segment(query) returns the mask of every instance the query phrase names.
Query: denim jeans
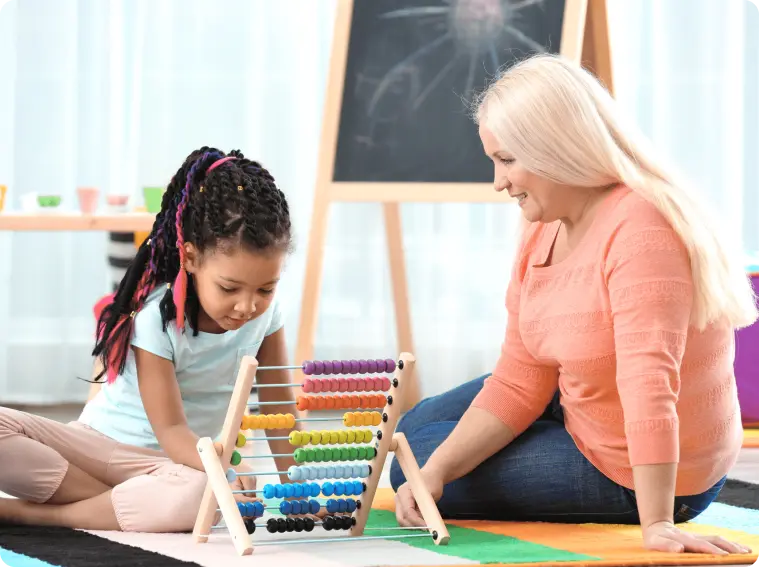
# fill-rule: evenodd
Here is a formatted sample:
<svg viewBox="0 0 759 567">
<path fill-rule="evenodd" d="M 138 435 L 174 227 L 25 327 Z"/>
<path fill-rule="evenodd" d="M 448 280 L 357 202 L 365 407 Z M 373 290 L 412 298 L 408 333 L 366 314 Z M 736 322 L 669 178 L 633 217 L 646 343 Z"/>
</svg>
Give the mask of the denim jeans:
<svg viewBox="0 0 759 567">
<path fill-rule="evenodd" d="M 558 392 L 541 417 L 511 443 L 463 477 L 446 485 L 438 505 L 442 516 L 451 519 L 479 519 L 585 523 L 638 524 L 639 520 L 635 493 L 609 479 L 581 454 L 564 426 L 563 414 Z M 482 387 L 487 374 L 440 395 L 423 400 L 408 412 L 399 422 L 397 431 L 404 433 L 420 466 L 424 465 L 435 449 L 447 438 Z M 674 502 L 675 522 L 680 523 L 696 518 L 716 498 L 724 482 L 724 478 L 703 494 L 676 497 Z M 391 485 L 395 491 L 405 480 L 397 460 L 393 460 L 390 473 Z"/>
</svg>

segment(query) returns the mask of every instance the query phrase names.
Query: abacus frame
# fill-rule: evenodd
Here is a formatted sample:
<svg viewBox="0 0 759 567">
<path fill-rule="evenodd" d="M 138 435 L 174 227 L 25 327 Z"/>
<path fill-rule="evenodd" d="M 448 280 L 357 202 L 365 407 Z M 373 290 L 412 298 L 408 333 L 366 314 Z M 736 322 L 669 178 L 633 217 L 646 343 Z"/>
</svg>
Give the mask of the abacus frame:
<svg viewBox="0 0 759 567">
<path fill-rule="evenodd" d="M 200 438 L 197 448 L 208 478 L 193 532 L 195 543 L 204 543 L 208 541 L 214 519 L 219 508 L 238 555 L 252 555 L 254 548 L 252 538 L 246 528 L 230 486 L 222 463 L 230 463 L 243 416 L 248 405 L 248 398 L 253 388 L 258 365 L 255 357 L 245 356 L 242 360 L 220 437 L 220 441 L 216 443 L 209 437 Z M 342 541 L 363 534 L 386 458 L 390 451 L 394 454 L 410 486 L 429 533 L 437 545 L 446 545 L 450 538 L 448 531 L 431 494 L 425 484 L 417 462 L 404 434 L 394 432 L 404 404 L 404 394 L 413 372 L 415 358 L 411 353 L 403 352 L 399 356 L 379 430 L 381 434 L 374 459 L 370 462 L 371 472 L 365 483 L 367 488 L 361 496 L 361 504 L 352 515 L 355 522 L 347 538 L 338 538 Z M 333 538 L 324 538 L 324 542 L 330 542 Z M 285 545 L 288 540 L 281 540 Z"/>
</svg>

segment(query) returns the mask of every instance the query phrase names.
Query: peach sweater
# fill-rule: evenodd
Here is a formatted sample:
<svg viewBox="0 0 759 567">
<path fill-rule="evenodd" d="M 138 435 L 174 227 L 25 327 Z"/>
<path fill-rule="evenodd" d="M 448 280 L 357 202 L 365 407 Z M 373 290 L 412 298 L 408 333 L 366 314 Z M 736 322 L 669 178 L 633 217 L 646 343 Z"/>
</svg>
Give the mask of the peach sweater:
<svg viewBox="0 0 759 567">
<path fill-rule="evenodd" d="M 542 414 L 558 387 L 565 416 L 565 425 L 580 451 L 606 476 L 625 487 L 633 488 L 632 466 L 678 462 L 676 495 L 701 493 L 722 477 L 735 462 L 743 440 L 734 373 L 734 336 L 732 328 L 716 324 L 700 332 L 689 326 L 693 289 L 688 257 L 680 239 L 656 208 L 622 185 L 612 190 L 600 207 L 589 231 L 566 260 L 549 266 L 544 265 L 558 229 L 559 221 L 549 224 L 535 223 L 528 226 L 516 260 L 507 294 L 508 325 L 499 361 L 473 405 L 493 413 L 518 436 Z"/>
</svg>

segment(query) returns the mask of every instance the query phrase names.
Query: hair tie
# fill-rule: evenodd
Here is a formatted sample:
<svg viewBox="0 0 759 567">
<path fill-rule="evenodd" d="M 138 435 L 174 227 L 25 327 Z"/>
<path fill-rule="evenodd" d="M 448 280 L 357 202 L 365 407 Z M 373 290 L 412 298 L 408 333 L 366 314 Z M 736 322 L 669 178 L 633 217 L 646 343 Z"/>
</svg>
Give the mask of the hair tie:
<svg viewBox="0 0 759 567">
<path fill-rule="evenodd" d="M 206 175 L 212 171 L 214 169 L 224 163 L 228 161 L 236 159 L 237 158 L 233 156 L 229 156 L 220 159 L 216 161 L 210 166 L 206 172 Z"/>
</svg>

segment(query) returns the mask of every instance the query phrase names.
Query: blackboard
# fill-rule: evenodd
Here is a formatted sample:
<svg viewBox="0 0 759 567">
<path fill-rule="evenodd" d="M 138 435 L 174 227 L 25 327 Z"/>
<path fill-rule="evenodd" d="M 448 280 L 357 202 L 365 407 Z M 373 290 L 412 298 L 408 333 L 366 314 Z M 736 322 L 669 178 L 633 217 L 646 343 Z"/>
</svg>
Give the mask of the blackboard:
<svg viewBox="0 0 759 567">
<path fill-rule="evenodd" d="M 559 53 L 565 0 L 353 0 L 353 4 L 333 175 L 335 182 L 378 182 L 481 183 L 492 182 L 492 165 L 483 153 L 476 126 L 469 115 L 467 102 L 490 81 L 498 69 L 538 51 Z"/>
</svg>

